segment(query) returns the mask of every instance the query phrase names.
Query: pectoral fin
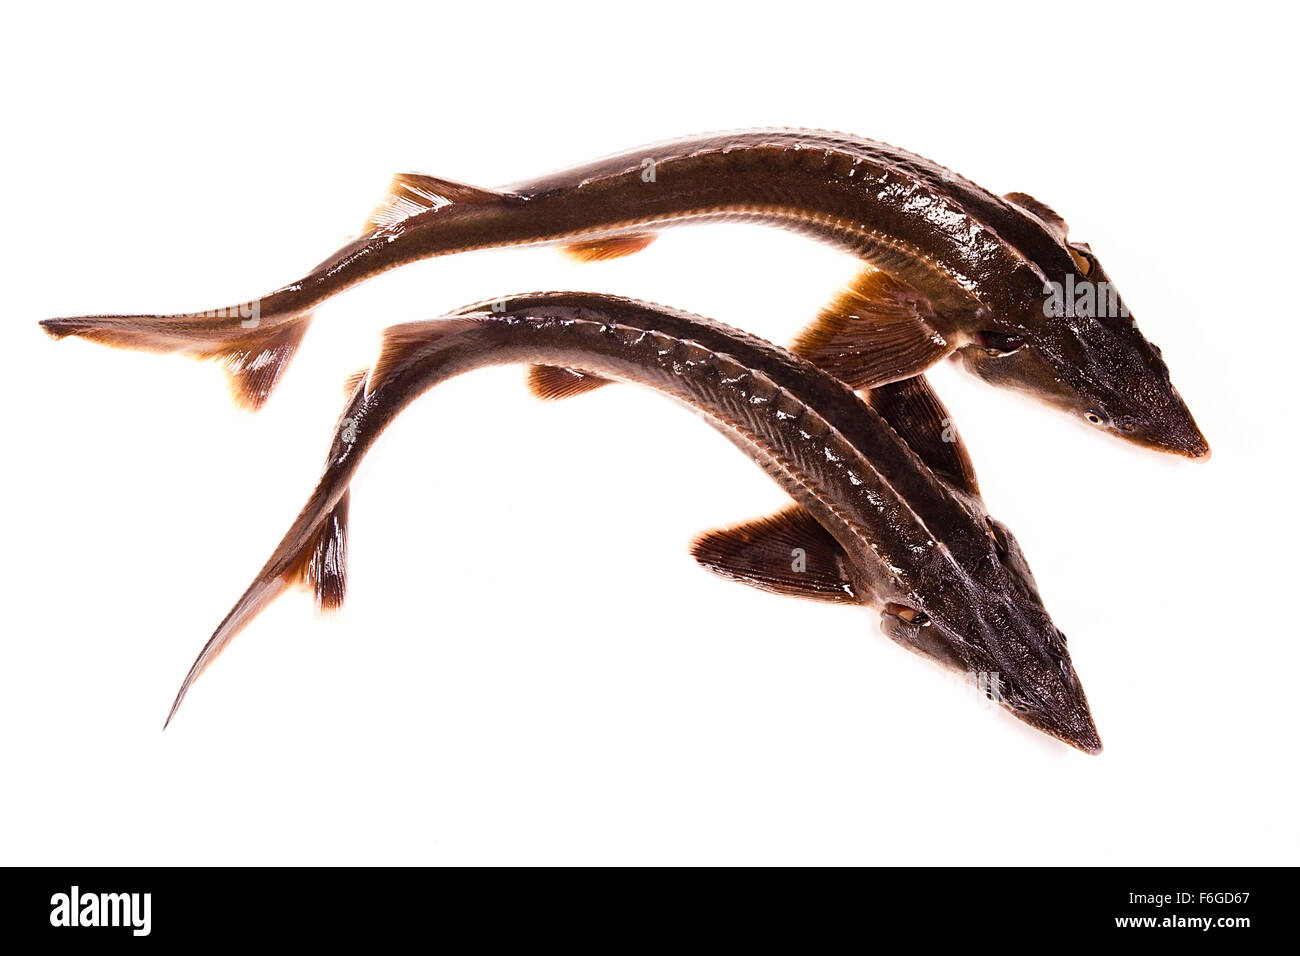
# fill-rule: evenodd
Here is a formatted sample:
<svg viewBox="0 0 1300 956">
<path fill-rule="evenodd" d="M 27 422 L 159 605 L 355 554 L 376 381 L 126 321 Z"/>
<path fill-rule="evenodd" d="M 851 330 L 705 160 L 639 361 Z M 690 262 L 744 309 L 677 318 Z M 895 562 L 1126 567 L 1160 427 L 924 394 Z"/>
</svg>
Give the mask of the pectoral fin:
<svg viewBox="0 0 1300 956">
<path fill-rule="evenodd" d="M 703 533 L 692 542 L 691 555 L 702 565 L 720 575 L 770 592 L 838 603 L 860 603 L 854 593 L 846 572 L 847 559 L 841 545 L 802 507 L 793 505 L 775 514 L 730 527 Z"/>
<path fill-rule="evenodd" d="M 867 396 L 868 403 L 937 475 L 973 495 L 979 495 L 978 483 L 972 462 L 948 412 L 923 376 L 916 377 L 873 388 Z"/>
<path fill-rule="evenodd" d="M 934 324 L 935 315 L 928 300 L 918 291 L 878 270 L 866 270 L 844 289 L 797 338 L 790 349 L 856 390 L 918 375 L 953 349 Z"/>
</svg>

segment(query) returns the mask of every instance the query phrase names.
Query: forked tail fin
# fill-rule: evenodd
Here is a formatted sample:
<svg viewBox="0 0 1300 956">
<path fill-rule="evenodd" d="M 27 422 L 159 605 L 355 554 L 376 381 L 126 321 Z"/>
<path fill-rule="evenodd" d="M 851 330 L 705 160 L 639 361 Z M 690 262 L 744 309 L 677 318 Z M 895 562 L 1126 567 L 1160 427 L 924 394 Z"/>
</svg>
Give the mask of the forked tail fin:
<svg viewBox="0 0 1300 956">
<path fill-rule="evenodd" d="M 338 484 L 331 481 L 331 469 L 327 467 L 325 475 L 275 551 L 254 580 L 206 643 L 187 674 L 170 709 L 164 728 L 171 722 L 190 687 L 239 632 L 264 608 L 291 586 L 305 587 L 313 592 L 319 610 L 326 612 L 341 608 L 346 592 L 347 562 L 347 537 L 350 490 L 344 482 L 341 493 L 337 493 Z M 349 398 L 335 430 L 346 436 L 364 399 L 364 378 L 354 375 L 350 380 Z"/>
<path fill-rule="evenodd" d="M 116 347 L 156 352 L 185 354 L 196 358 L 216 360 L 226 371 L 236 405 L 254 411 L 263 405 L 292 358 L 312 318 L 312 311 L 268 315 L 257 301 L 234 307 L 189 315 L 105 315 L 46 319 L 39 324 L 56 339 L 74 336 Z"/>
<path fill-rule="evenodd" d="M 342 605 L 346 588 L 346 552 L 347 520 L 350 492 L 346 489 L 334 506 L 315 526 L 300 545 L 297 530 L 311 515 L 314 506 L 309 504 L 270 560 L 207 642 L 189 670 L 177 694 L 164 725 L 164 730 L 175 715 L 189 688 L 241 630 L 264 608 L 292 585 L 313 590 L 318 608 L 323 611 L 336 610 Z"/>
<path fill-rule="evenodd" d="M 349 398 L 338 421 L 325 471 L 307 503 L 260 572 L 204 646 L 182 683 L 167 719 L 168 725 L 192 684 L 231 641 L 261 611 L 292 585 L 304 586 L 314 592 L 319 609 L 327 612 L 342 605 L 346 588 L 347 527 L 351 474 L 366 447 L 385 428 L 385 417 L 368 404 L 368 399 L 452 334 L 476 328 L 480 320 L 472 315 L 395 326 L 385 330 L 379 357 L 370 368 L 350 375 L 345 386 Z M 442 359 L 454 358 L 455 346 L 443 350 Z"/>
</svg>

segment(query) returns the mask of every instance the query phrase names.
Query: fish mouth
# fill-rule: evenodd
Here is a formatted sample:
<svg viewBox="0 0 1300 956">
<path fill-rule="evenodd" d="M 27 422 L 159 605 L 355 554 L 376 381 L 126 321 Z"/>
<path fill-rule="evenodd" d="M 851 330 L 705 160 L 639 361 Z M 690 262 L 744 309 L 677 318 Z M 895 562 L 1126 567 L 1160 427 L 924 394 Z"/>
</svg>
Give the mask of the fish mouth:
<svg viewBox="0 0 1300 956">
<path fill-rule="evenodd" d="M 923 626 L 929 623 L 929 617 L 922 612 L 909 606 L 893 602 L 887 602 L 882 609 L 882 614 L 896 619 L 910 626 Z"/>
</svg>

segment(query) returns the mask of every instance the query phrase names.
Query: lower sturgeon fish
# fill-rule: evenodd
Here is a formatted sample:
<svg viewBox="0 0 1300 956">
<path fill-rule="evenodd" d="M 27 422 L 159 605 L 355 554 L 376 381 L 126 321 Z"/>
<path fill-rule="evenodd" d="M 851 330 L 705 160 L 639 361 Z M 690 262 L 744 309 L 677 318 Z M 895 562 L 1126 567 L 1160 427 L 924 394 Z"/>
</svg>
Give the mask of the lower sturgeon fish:
<svg viewBox="0 0 1300 956">
<path fill-rule="evenodd" d="M 362 234 L 303 277 L 255 301 L 191 315 L 84 316 L 46 320 L 43 325 L 54 337 L 76 335 L 110 345 L 215 358 L 226 364 L 237 401 L 254 409 L 264 402 L 296 349 L 314 310 L 328 298 L 374 275 L 417 260 L 483 248 L 558 242 L 583 259 L 611 258 L 643 249 L 662 227 L 704 221 L 747 221 L 790 229 L 836 245 L 870 265 L 796 341 L 793 348 L 853 386 L 866 388 L 915 375 L 946 356 L 956 355 L 968 371 L 989 382 L 1029 394 L 1128 441 L 1194 458 L 1208 457 L 1209 447 L 1175 388 L 1158 349 L 1144 338 L 1088 245 L 1070 240 L 1065 220 L 1047 206 L 1022 192 L 998 196 L 927 159 L 889 145 L 845 134 L 793 129 L 708 134 L 652 145 L 499 190 L 489 190 L 420 174 L 399 174 L 384 202 L 367 220 Z"/>
<path fill-rule="evenodd" d="M 477 368 L 513 363 L 543 363 L 650 387 L 696 410 L 758 463 L 795 501 L 777 514 L 700 535 L 691 549 L 697 561 L 724 576 L 779 593 L 880 609 L 883 632 L 908 648 L 960 672 L 999 675 L 997 700 L 1018 718 L 1090 754 L 1101 751 L 1100 740 L 1061 632 L 1052 623 L 1015 538 L 984 507 L 969 458 L 923 376 L 876 388 L 865 399 L 816 366 L 764 340 L 707 319 L 628 299 L 584 293 L 540 293 L 471 306 L 442 319 L 390 327 L 375 365 L 352 380 L 319 484 L 274 553 L 204 647 L 176 696 L 169 723 L 192 683 L 246 624 L 290 585 L 311 587 L 322 609 L 338 607 L 345 593 L 348 484 L 363 456 L 400 411 L 433 385 Z M 564 393 L 533 384 L 543 398 Z"/>
</svg>

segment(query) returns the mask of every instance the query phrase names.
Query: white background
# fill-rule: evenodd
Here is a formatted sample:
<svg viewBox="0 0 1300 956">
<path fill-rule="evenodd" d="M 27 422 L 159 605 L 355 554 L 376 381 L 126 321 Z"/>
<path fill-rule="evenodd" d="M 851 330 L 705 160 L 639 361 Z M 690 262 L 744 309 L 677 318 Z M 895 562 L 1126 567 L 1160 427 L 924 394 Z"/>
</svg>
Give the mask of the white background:
<svg viewBox="0 0 1300 956">
<path fill-rule="evenodd" d="M 5 419 L 0 677 L 0 860 L 6 863 L 1296 863 L 1296 678 L 1293 364 L 1295 249 L 1293 28 L 1238 3 L 1210 14 L 1153 5 L 900 5 L 442 4 L 368 3 L 280 11 L 232 2 L 203 15 L 167 4 L 25 5 L 7 14 L 2 54 Z M 1213 444 L 1205 465 L 1134 450 L 945 365 L 932 374 L 970 446 L 990 508 L 1018 534 L 1086 687 L 1107 751 L 1089 758 L 980 705 L 960 683 L 881 636 L 876 613 L 773 597 L 708 576 L 684 551 L 693 532 L 777 508 L 783 495 L 707 425 L 653 394 L 626 386 L 553 406 L 532 401 L 514 367 L 467 375 L 424 397 L 384 437 L 354 483 L 349 605 L 329 622 L 295 592 L 263 614 L 200 681 L 166 734 L 161 720 L 193 656 L 278 541 L 315 481 L 348 372 L 372 361 L 380 329 L 494 295 L 554 287 L 619 292 L 688 308 L 786 342 L 855 267 L 846 255 L 770 228 L 714 225 L 674 231 L 631 260 L 580 267 L 548 248 L 480 253 L 417 264 L 357 288 L 325 305 L 273 401 L 256 417 L 233 411 L 215 366 L 43 337 L 37 319 L 75 313 L 200 310 L 249 299 L 299 276 L 357 230 L 394 171 L 415 170 L 493 187 L 664 137 L 754 125 L 823 127 L 872 136 L 929 156 L 997 192 L 1027 191 L 1059 210 L 1101 258 Z"/>
</svg>

